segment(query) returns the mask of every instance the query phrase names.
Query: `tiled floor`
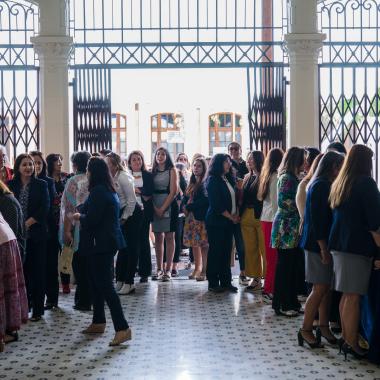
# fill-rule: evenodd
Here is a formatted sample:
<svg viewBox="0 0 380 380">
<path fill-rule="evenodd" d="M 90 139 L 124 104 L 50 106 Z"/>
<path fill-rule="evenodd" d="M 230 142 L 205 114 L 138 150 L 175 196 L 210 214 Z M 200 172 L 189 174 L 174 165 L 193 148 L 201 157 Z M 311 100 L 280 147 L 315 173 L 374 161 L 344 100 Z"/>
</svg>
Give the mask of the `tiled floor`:
<svg viewBox="0 0 380 380">
<path fill-rule="evenodd" d="M 60 310 L 47 312 L 43 321 L 26 325 L 21 332 L 19 342 L 7 345 L 6 352 L 0 355 L 0 379 L 126 379 L 177 379 L 181 380 L 200 379 L 325 379 L 329 378 L 340 379 L 380 379 L 380 369 L 368 363 L 351 360 L 346 363 L 334 347 L 313 351 L 297 346 L 296 332 L 301 322 L 300 318 L 289 320 L 274 316 L 270 306 L 263 303 L 260 296 L 241 291 L 237 294 L 214 295 L 207 292 L 207 284 L 183 279 L 174 279 L 171 283 L 157 283 L 139 284 L 136 294 L 122 297 L 122 304 L 133 331 L 133 340 L 123 347 L 113 348 L 107 346 L 113 335 L 112 323 L 108 324 L 105 335 L 95 337 L 86 337 L 79 332 L 91 322 L 91 313 L 76 312 L 72 309 L 73 295 L 60 297 Z"/>
</svg>

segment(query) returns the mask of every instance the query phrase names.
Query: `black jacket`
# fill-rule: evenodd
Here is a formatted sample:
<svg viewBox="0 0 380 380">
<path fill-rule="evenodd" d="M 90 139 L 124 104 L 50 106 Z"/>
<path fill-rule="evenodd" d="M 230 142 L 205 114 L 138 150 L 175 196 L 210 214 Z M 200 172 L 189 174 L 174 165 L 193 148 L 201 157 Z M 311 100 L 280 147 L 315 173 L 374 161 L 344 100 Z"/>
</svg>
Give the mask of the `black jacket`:
<svg viewBox="0 0 380 380">
<path fill-rule="evenodd" d="M 29 198 L 28 202 L 27 215 L 24 215 L 26 221 L 32 216 L 37 222 L 30 227 L 29 232 L 29 238 L 35 241 L 47 240 L 47 221 L 50 205 L 50 200 L 47 183 L 43 180 L 32 178 L 30 183 Z M 14 179 L 8 182 L 8 186 L 18 200 L 19 200 L 22 186 L 21 180 Z"/>
<path fill-rule="evenodd" d="M 231 195 L 226 183 L 221 176 L 210 176 L 206 182 L 206 188 L 208 196 L 209 205 L 206 216 L 206 224 L 212 226 L 218 226 L 232 224 L 230 220 L 223 216 L 222 213 L 226 211 L 231 212 L 232 210 L 232 202 Z"/>
<path fill-rule="evenodd" d="M 185 195 L 183 199 L 183 205 L 186 210 L 193 213 L 195 219 L 199 221 L 205 221 L 207 211 L 209 206 L 209 202 L 204 184 L 202 183 L 194 195 L 191 203 L 188 203 L 190 198 L 189 196 Z"/>
<path fill-rule="evenodd" d="M 114 254 L 118 250 L 124 248 L 126 244 L 119 224 L 120 204 L 117 194 L 112 192 L 102 185 L 98 185 L 91 189 L 88 198 L 80 210 L 81 215 L 80 219 L 81 227 L 81 244 L 83 254 L 87 255 L 96 254 Z"/>
<path fill-rule="evenodd" d="M 142 171 L 143 187 L 139 188 L 141 192 L 141 195 L 146 197 L 150 197 L 150 199 L 146 201 L 145 201 L 142 196 L 142 201 L 144 209 L 144 213 L 145 217 L 146 218 L 150 221 L 154 220 L 153 219 L 154 212 L 153 207 L 153 203 L 152 199 L 154 187 L 153 182 L 153 176 L 151 172 L 147 171 Z"/>
</svg>

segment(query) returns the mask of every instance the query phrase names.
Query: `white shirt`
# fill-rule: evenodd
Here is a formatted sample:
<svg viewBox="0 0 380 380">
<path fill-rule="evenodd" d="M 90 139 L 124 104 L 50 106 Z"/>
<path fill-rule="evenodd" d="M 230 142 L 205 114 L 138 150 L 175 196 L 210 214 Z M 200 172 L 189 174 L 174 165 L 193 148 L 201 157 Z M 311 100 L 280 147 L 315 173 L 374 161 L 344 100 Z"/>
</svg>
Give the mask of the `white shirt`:
<svg viewBox="0 0 380 380">
<path fill-rule="evenodd" d="M 235 190 L 234 189 L 230 183 L 225 176 L 223 176 L 223 180 L 224 180 L 226 184 L 231 196 L 232 202 L 231 214 L 233 215 L 237 213 L 236 200 Z"/>
<path fill-rule="evenodd" d="M 118 194 L 120 202 L 120 208 L 124 209 L 120 219 L 127 220 L 133 213 L 136 206 L 137 201 L 134 189 L 134 179 L 130 174 L 125 171 L 118 171 L 114 178 L 116 190 Z"/>
<path fill-rule="evenodd" d="M 134 184 L 135 188 L 142 188 L 143 186 L 143 181 L 142 172 L 132 172 L 132 175 L 134 179 Z M 136 194 L 136 198 L 138 203 L 142 208 L 143 206 L 142 198 L 140 194 Z"/>
<path fill-rule="evenodd" d="M 268 222 L 273 222 L 275 214 L 276 214 L 278 208 L 277 191 L 278 174 L 276 172 L 271 175 L 269 183 L 269 192 L 266 197 L 263 203 L 263 208 L 261 217 L 261 221 Z"/>
</svg>

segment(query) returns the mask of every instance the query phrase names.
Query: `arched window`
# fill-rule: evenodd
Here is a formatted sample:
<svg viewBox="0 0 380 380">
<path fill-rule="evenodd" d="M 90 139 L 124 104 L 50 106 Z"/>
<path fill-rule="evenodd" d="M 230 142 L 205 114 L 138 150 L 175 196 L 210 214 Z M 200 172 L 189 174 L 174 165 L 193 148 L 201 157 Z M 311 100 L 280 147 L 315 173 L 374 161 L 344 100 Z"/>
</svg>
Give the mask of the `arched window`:
<svg viewBox="0 0 380 380">
<path fill-rule="evenodd" d="M 126 143 L 127 123 L 127 119 L 126 115 L 121 114 L 117 113 L 112 113 L 112 150 L 121 156 L 125 156 L 127 152 Z"/>
<path fill-rule="evenodd" d="M 173 113 L 162 113 L 151 116 L 151 130 L 152 152 L 152 158 L 155 152 L 158 147 L 165 147 L 170 153 L 174 161 L 177 154 L 184 151 L 184 142 L 182 132 L 183 128 L 182 127 L 183 118 L 182 115 Z"/>
<path fill-rule="evenodd" d="M 235 141 L 241 144 L 241 127 L 242 119 L 241 115 L 233 113 L 227 112 L 220 112 L 209 116 L 209 154 L 212 155 L 219 152 L 224 148 L 227 148 L 228 144 Z"/>
</svg>

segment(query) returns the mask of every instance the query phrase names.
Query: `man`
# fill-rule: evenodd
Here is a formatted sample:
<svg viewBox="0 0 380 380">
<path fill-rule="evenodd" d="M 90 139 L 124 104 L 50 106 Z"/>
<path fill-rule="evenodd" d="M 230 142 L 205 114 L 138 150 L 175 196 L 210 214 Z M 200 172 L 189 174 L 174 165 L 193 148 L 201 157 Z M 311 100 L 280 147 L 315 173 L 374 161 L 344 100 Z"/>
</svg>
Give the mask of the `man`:
<svg viewBox="0 0 380 380">
<path fill-rule="evenodd" d="M 248 169 L 246 163 L 242 158 L 242 150 L 240 144 L 236 142 L 231 142 L 228 146 L 229 155 L 230 155 L 233 167 L 237 181 L 237 187 L 241 187 L 244 176 L 248 173 Z M 244 244 L 240 228 L 240 224 L 234 224 L 233 231 L 234 238 L 237 254 L 239 261 L 240 270 L 239 283 L 245 286 L 249 285 L 250 281 L 245 275 L 245 259 Z"/>
<path fill-rule="evenodd" d="M 236 174 L 237 179 L 244 179 L 244 176 L 248 173 L 248 169 L 245 161 L 241 158 L 242 152 L 241 146 L 239 143 L 235 142 L 231 142 L 228 146 L 229 155 L 231 156 L 232 160 L 232 165 L 235 171 L 235 176 Z"/>
</svg>

